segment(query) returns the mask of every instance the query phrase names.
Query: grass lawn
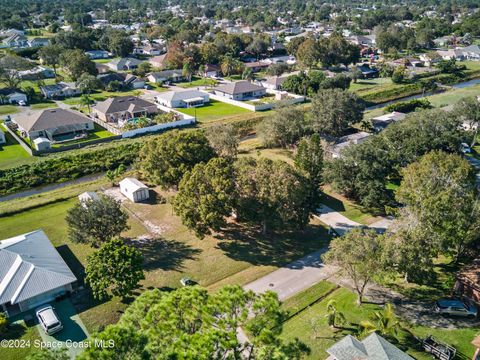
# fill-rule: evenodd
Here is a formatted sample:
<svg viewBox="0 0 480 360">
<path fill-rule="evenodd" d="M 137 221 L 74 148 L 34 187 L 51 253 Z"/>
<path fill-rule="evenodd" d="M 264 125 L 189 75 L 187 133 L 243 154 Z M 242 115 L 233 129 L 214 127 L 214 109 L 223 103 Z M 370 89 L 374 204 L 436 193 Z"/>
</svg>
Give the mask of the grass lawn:
<svg viewBox="0 0 480 360">
<path fill-rule="evenodd" d="M 33 342 L 41 339 L 37 329 L 35 325 L 27 326 L 24 321 L 18 321 L 13 324 L 9 326 L 6 334 L 1 338 L 10 339 L 19 339 L 26 342 L 30 341 L 30 347 L 2 348 L 0 346 L 0 358 L 3 360 L 14 360 L 25 359 L 28 355 L 33 353 L 37 351 L 34 347 Z"/>
<path fill-rule="evenodd" d="M 366 79 L 361 79 L 357 81 L 357 83 L 352 82 L 349 88 L 349 90 L 357 92 L 359 91 L 363 91 L 370 90 L 374 88 L 378 89 L 379 88 L 385 87 L 387 85 L 391 85 L 392 83 L 391 79 L 389 78 L 382 78 L 378 77 L 380 78 Z"/>
<path fill-rule="evenodd" d="M 203 78 L 194 76 L 191 82 L 183 82 L 177 83 L 174 85 L 184 88 L 189 88 L 203 86 L 215 86 L 216 82 L 215 80 L 207 78 Z"/>
<path fill-rule="evenodd" d="M 13 114 L 17 113 L 18 111 L 18 107 L 14 105 L 0 105 L 0 116 L 4 115 Z"/>
<path fill-rule="evenodd" d="M 377 218 L 371 214 L 367 212 L 358 205 L 349 200 L 342 196 L 336 193 L 328 186 L 324 186 L 322 190 L 323 194 L 321 199 L 321 203 L 325 204 L 334 210 L 340 213 L 351 220 L 357 222 L 361 224 L 368 225 L 374 222 Z"/>
<path fill-rule="evenodd" d="M 22 148 L 9 132 L 0 124 L 0 129 L 5 133 L 6 141 L 8 141 L 4 144 L 0 144 L 0 169 L 23 165 L 24 164 L 33 162 L 34 158 Z"/>
<path fill-rule="evenodd" d="M 199 123 L 206 123 L 221 119 L 228 118 L 228 117 L 246 113 L 252 113 L 251 111 L 246 109 L 211 99 L 209 103 L 201 107 L 195 108 L 178 108 L 177 110 L 185 114 L 193 116 L 196 114 Z"/>
<path fill-rule="evenodd" d="M 41 102 L 30 104 L 30 108 L 34 110 L 40 110 L 50 108 L 56 108 L 59 106 L 53 101 L 44 101 L 46 102 Z"/>
<path fill-rule="evenodd" d="M 71 141 L 66 142 L 61 144 L 53 144 L 52 147 L 55 148 L 60 148 L 63 146 L 67 146 L 69 145 L 83 143 L 98 139 L 111 137 L 115 135 L 106 130 L 106 129 L 95 123 L 94 124 L 94 131 L 92 131 L 88 132 L 88 136 L 85 138 L 77 140 Z"/>
<path fill-rule="evenodd" d="M 288 340 L 298 338 L 310 347 L 311 353 L 308 359 L 322 359 L 328 356 L 325 350 L 349 334 L 360 338 L 364 338 L 358 332 L 357 324 L 361 321 L 369 319 L 373 312 L 380 309 L 379 305 L 371 304 L 356 305 L 356 294 L 345 288 L 339 288 L 323 299 L 284 323 L 282 337 Z M 470 343 L 480 329 L 475 327 L 455 330 L 441 329 L 433 329 L 429 327 L 414 326 L 407 327 L 415 336 L 422 337 L 432 334 L 440 340 L 456 347 L 460 358 L 471 358 L 475 350 Z M 429 355 L 418 348 L 418 342 L 405 331 L 401 331 L 397 338 L 398 342 L 396 346 L 418 359 L 432 359 Z M 326 315 L 326 305 L 331 299 L 335 299 L 337 310 L 343 313 L 349 324 L 340 329 L 333 329 L 328 325 Z M 299 294 L 288 301 L 295 301 L 299 302 L 308 292 Z M 312 322 L 316 322 L 318 326 L 316 335 L 312 328 Z"/>
<path fill-rule="evenodd" d="M 325 227 L 318 221 L 314 221 L 301 233 L 285 233 L 263 237 L 254 229 L 237 226 L 233 224 L 224 233 L 199 239 L 181 224 L 181 220 L 174 214 L 170 204 L 139 204 L 125 203 L 126 207 L 148 224 L 158 230 L 152 240 L 139 245 L 145 259 L 146 278 L 142 283 L 142 288 L 158 287 L 166 289 L 179 287 L 179 280 L 184 276 L 189 276 L 210 289 L 214 289 L 226 284 L 245 284 L 317 249 L 325 245 L 329 238 Z M 68 239 L 67 226 L 65 220 L 66 211 L 77 201 L 76 197 L 41 206 L 41 201 L 47 201 L 48 197 L 45 193 L 43 199 L 39 201 L 39 207 L 2 217 L 0 221 L 0 239 L 4 239 L 12 236 L 42 228 L 59 251 L 79 279 L 83 279 L 83 271 L 86 259 L 94 250 L 87 245 L 73 243 Z M 93 332 L 108 324 L 116 322 L 127 304 L 116 298 L 104 303 L 96 302 L 86 297 L 84 303 L 78 306 L 78 311 L 89 332 Z M 140 221 L 131 217 L 130 222 L 131 229 L 123 235 L 129 239 L 148 233 Z M 69 192 L 69 196 L 75 196 L 86 189 L 79 187 L 77 192 Z M 161 193 L 166 199 L 171 198 L 171 193 Z M 14 206 L 22 206 L 13 201 Z"/>
</svg>

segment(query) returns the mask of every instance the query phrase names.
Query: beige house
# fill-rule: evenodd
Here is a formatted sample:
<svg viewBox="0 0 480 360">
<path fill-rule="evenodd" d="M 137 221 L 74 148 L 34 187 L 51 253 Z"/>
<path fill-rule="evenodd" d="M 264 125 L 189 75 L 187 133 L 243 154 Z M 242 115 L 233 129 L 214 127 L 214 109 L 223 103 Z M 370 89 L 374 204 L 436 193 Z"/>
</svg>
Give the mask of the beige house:
<svg viewBox="0 0 480 360">
<path fill-rule="evenodd" d="M 145 116 L 158 113 L 159 111 L 156 104 L 133 96 L 126 96 L 122 97 L 118 97 L 110 98 L 102 102 L 100 102 L 92 108 L 92 115 L 105 122 L 116 123 L 123 122 L 129 119 Z"/>
</svg>

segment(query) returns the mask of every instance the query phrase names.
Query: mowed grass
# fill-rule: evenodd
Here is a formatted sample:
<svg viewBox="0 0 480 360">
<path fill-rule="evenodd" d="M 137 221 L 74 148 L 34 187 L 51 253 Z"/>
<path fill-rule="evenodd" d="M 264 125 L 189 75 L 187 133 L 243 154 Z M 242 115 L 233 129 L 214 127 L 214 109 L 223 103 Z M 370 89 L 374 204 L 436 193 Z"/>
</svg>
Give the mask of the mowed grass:
<svg viewBox="0 0 480 360">
<path fill-rule="evenodd" d="M 183 82 L 177 83 L 174 85 L 184 88 L 189 88 L 203 86 L 207 86 L 211 87 L 215 86 L 217 82 L 213 79 L 207 78 L 203 78 L 194 76 L 191 82 Z"/>
<path fill-rule="evenodd" d="M 0 105 L 0 116 L 18 113 L 18 107 L 14 105 Z"/>
<path fill-rule="evenodd" d="M 381 306 L 370 303 L 365 303 L 359 307 L 356 303 L 356 294 L 345 288 L 338 288 L 323 299 L 284 323 L 282 337 L 287 340 L 298 338 L 310 347 L 311 353 L 306 359 L 321 359 L 329 357 L 325 350 L 349 334 L 363 340 L 364 335 L 360 334 L 357 325 L 364 320 L 369 320 L 375 311 L 381 310 Z M 442 329 L 436 329 L 420 326 L 407 326 L 408 330 L 416 336 L 421 338 L 432 334 L 440 340 L 456 347 L 459 358 L 471 358 L 475 350 L 470 343 L 480 329 L 475 327 L 454 330 Z M 429 355 L 421 350 L 417 341 L 406 331 L 401 331 L 397 337 L 395 345 L 415 358 L 423 360 L 432 359 Z M 343 326 L 339 329 L 333 329 L 328 325 L 326 308 L 328 303 L 333 298 L 336 302 L 336 307 L 338 311 L 342 312 L 349 324 Z M 299 301 L 306 295 L 301 293 L 294 297 Z M 316 334 L 313 330 L 312 321 L 318 324 Z"/>
<path fill-rule="evenodd" d="M 34 341 L 41 340 L 40 334 L 38 332 L 36 326 L 27 326 L 23 321 L 19 321 L 14 324 L 10 326 L 6 333 L 1 339 L 14 340 L 19 339 L 25 342 L 30 342 L 30 346 L 20 347 L 6 348 L 0 347 L 0 359 L 5 360 L 14 360 L 25 359 L 29 355 L 33 353 L 38 351 L 34 346 Z"/>
<path fill-rule="evenodd" d="M 245 284 L 313 251 L 326 245 L 329 237 L 323 224 L 315 220 L 302 232 L 274 234 L 264 237 L 256 229 L 246 228 L 233 224 L 223 233 L 199 239 L 181 223 L 181 219 L 174 214 L 170 204 L 134 204 L 126 202 L 125 207 L 135 213 L 136 217 L 130 216 L 131 229 L 122 235 L 128 239 L 147 234 L 144 222 L 156 230 L 156 234 L 150 234 L 150 240 L 141 243 L 133 242 L 142 252 L 145 260 L 146 279 L 141 283 L 141 288 L 136 294 L 148 288 L 170 289 L 179 287 L 181 277 L 188 276 L 199 282 L 200 285 L 213 289 L 226 284 Z M 87 256 L 95 250 L 88 245 L 72 243 L 69 239 L 65 217 L 68 210 L 78 201 L 76 197 L 27 210 L 0 218 L 0 240 L 38 229 L 43 229 L 79 279 L 83 278 Z M 127 305 L 118 298 L 101 303 L 86 297 L 78 307 L 79 314 L 91 333 L 109 324 L 116 322 Z M 163 193 L 164 197 L 171 198 L 172 194 Z M 77 192 L 86 190 L 82 188 Z"/>
<path fill-rule="evenodd" d="M 351 91 L 356 91 L 354 92 L 370 90 L 374 88 L 378 89 L 392 84 L 392 82 L 390 78 L 382 78 L 378 77 L 380 78 L 366 79 L 359 79 L 356 83 L 352 82 L 351 83 L 349 89 Z"/>
<path fill-rule="evenodd" d="M 210 99 L 210 102 L 201 107 L 195 108 L 178 108 L 177 110 L 185 114 L 193 116 L 197 116 L 198 122 L 202 123 L 206 123 L 236 115 L 248 113 L 252 113 L 251 111 L 243 108 L 222 102 L 215 100 Z"/>
<path fill-rule="evenodd" d="M 323 193 L 321 199 L 321 203 L 326 205 L 336 211 L 353 221 L 357 222 L 364 225 L 368 225 L 376 221 L 378 219 L 376 217 L 366 211 L 360 206 L 347 199 L 341 195 L 336 193 L 328 186 L 324 186 L 322 189 Z"/>
<path fill-rule="evenodd" d="M 99 125 L 95 123 L 94 124 L 94 130 L 88 132 L 88 136 L 84 138 L 78 140 L 74 140 L 63 143 L 57 144 L 53 144 L 52 147 L 56 148 L 60 148 L 63 146 L 67 146 L 75 144 L 85 143 L 90 141 L 95 140 L 116 136 L 107 130 Z"/>
<path fill-rule="evenodd" d="M 4 127 L 0 123 L 0 130 L 5 133 L 6 140 L 6 144 L 0 144 L 0 169 L 4 169 L 30 163 L 35 161 L 33 157 L 22 147 Z"/>
</svg>

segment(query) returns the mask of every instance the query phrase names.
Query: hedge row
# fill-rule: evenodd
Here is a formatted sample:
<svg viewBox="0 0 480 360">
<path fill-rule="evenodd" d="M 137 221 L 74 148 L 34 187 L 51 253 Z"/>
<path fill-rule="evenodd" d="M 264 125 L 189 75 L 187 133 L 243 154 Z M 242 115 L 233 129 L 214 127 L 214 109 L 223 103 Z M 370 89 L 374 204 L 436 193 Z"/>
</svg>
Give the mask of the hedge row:
<svg viewBox="0 0 480 360">
<path fill-rule="evenodd" d="M 103 172 L 117 167 L 121 164 L 128 165 L 132 164 L 137 157 L 140 147 L 140 142 L 131 142 L 114 146 L 103 147 L 96 149 L 89 149 L 89 151 L 75 152 L 56 157 L 50 157 L 38 162 L 4 170 L 0 170 L 0 196 L 4 196 L 9 194 L 39 186 L 73 180 L 88 175 Z"/>
<path fill-rule="evenodd" d="M 387 112 L 391 112 L 395 111 L 405 113 L 414 112 L 417 108 L 426 109 L 432 108 L 432 106 L 428 99 L 413 99 L 409 101 L 395 103 L 385 107 L 385 111 Z"/>
</svg>

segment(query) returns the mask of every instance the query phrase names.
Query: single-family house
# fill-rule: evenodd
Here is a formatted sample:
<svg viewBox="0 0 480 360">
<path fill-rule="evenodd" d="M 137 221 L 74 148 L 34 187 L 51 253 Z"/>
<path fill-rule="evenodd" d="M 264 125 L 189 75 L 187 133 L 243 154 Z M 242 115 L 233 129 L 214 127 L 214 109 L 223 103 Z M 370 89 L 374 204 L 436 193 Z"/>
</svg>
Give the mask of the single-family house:
<svg viewBox="0 0 480 360">
<path fill-rule="evenodd" d="M 456 280 L 454 286 L 454 293 L 458 296 L 467 298 L 471 300 L 480 305 L 480 281 L 479 283 L 480 275 L 480 259 L 475 259 L 471 264 L 464 267 L 458 272 L 456 276 Z"/>
<path fill-rule="evenodd" d="M 372 34 L 373 35 L 353 35 L 348 38 L 348 40 L 352 43 L 356 45 L 368 47 L 374 47 L 376 44 L 376 36 Z"/>
<path fill-rule="evenodd" d="M 143 61 L 135 58 L 127 57 L 123 58 L 115 59 L 107 63 L 107 66 L 111 69 L 115 71 L 122 71 L 133 70 L 137 68 L 140 63 L 145 62 Z"/>
<path fill-rule="evenodd" d="M 341 152 L 346 148 L 351 145 L 359 144 L 366 140 L 371 134 L 366 132 L 361 131 L 363 132 L 359 132 L 341 137 L 338 140 L 328 151 L 332 158 L 337 158 L 341 157 Z"/>
<path fill-rule="evenodd" d="M 20 78 L 24 80 L 37 80 L 42 79 L 55 78 L 55 73 L 53 69 L 42 66 L 37 66 L 33 68 L 28 70 L 18 71 L 17 73 Z"/>
<path fill-rule="evenodd" d="M 43 38 L 38 37 L 28 40 L 28 46 L 33 47 L 40 47 L 47 46 L 50 44 L 50 40 L 47 38 Z"/>
<path fill-rule="evenodd" d="M 147 77 L 148 81 L 149 81 L 153 83 L 165 83 L 174 82 L 172 83 L 183 81 L 184 79 L 183 72 L 180 68 L 176 70 L 165 70 L 157 72 L 153 72 L 148 75 Z"/>
<path fill-rule="evenodd" d="M 438 55 L 444 60 L 450 60 L 454 59 L 458 60 L 462 60 L 464 59 L 464 55 L 463 50 L 459 49 L 451 49 L 447 50 L 437 50 Z"/>
<path fill-rule="evenodd" d="M 71 294 L 75 288 L 77 279 L 51 242 L 42 230 L 38 230 L 0 241 L 0 307 L 10 315 L 33 309 L 45 303 L 53 301 L 59 297 Z"/>
<path fill-rule="evenodd" d="M 122 194 L 130 200 L 135 203 L 144 201 L 149 199 L 149 188 L 144 184 L 138 180 L 134 178 L 128 177 L 119 182 L 120 190 Z"/>
<path fill-rule="evenodd" d="M 155 97 L 157 103 L 172 108 L 186 108 L 202 106 L 209 101 L 209 97 L 208 93 L 196 90 L 190 89 L 191 90 L 173 91 L 163 92 Z"/>
<path fill-rule="evenodd" d="M 88 131 L 94 130 L 94 126 L 92 120 L 88 117 L 79 112 L 68 109 L 56 108 L 48 109 L 25 112 L 12 117 L 12 122 L 17 125 L 22 136 L 31 140 L 41 137 L 45 137 L 52 142 L 61 142 L 75 139 L 85 137 Z"/>
<path fill-rule="evenodd" d="M 480 60 L 480 46 L 478 45 L 471 45 L 460 49 L 463 53 L 464 58 L 468 60 Z"/>
<path fill-rule="evenodd" d="M 257 85 L 252 83 L 248 81 L 239 81 L 222 85 L 214 88 L 215 95 L 222 96 L 226 98 L 240 101 L 262 97 L 266 94 L 266 89 L 262 86 Z"/>
<path fill-rule="evenodd" d="M 167 54 L 163 54 L 161 55 L 155 56 L 149 59 L 148 62 L 155 68 L 162 69 L 167 66 L 167 62 L 166 60 Z"/>
<path fill-rule="evenodd" d="M 214 78 L 219 76 L 221 71 L 221 69 L 219 65 L 213 64 L 205 64 L 204 68 L 203 73 L 200 74 L 201 76 L 209 78 Z"/>
<path fill-rule="evenodd" d="M 97 76 L 97 77 L 105 88 L 113 81 L 118 81 L 122 87 L 127 88 L 136 89 L 140 89 L 145 87 L 145 80 L 142 79 L 132 74 L 110 72 L 112 73 L 101 74 Z"/>
<path fill-rule="evenodd" d="M 28 100 L 26 94 L 21 91 L 17 89 L 7 88 L 2 88 L 4 89 L 0 89 L 0 103 L 4 103 L 17 104 L 21 101 L 27 103 Z"/>
<path fill-rule="evenodd" d="M 436 45 L 434 46 L 442 47 L 454 44 L 456 40 L 454 35 L 448 35 L 446 36 L 444 36 L 437 38 L 434 39 L 433 42 Z"/>
<path fill-rule="evenodd" d="M 90 51 L 85 51 L 85 53 L 89 58 L 93 60 L 98 59 L 106 59 L 110 58 L 110 54 L 108 51 L 102 50 L 88 50 Z"/>
<path fill-rule="evenodd" d="M 163 50 L 163 46 L 161 46 L 157 44 L 145 44 L 147 45 L 143 45 L 135 47 L 133 51 L 133 54 L 140 55 L 157 56 L 161 54 Z"/>
<path fill-rule="evenodd" d="M 74 82 L 60 82 L 53 85 L 48 85 L 40 86 L 40 90 L 44 97 L 48 99 L 62 98 L 76 96 L 80 95 L 82 92 L 76 85 Z"/>
<path fill-rule="evenodd" d="M 406 117 L 406 114 L 401 112 L 393 111 L 393 112 L 372 118 L 372 124 L 374 128 L 377 132 L 382 130 L 392 123 L 395 122 L 402 120 Z"/>
<path fill-rule="evenodd" d="M 379 77 L 379 72 L 377 69 L 373 68 L 372 68 L 367 64 L 363 64 L 359 66 L 356 69 L 362 73 L 363 78 L 367 79 Z"/>
<path fill-rule="evenodd" d="M 0 144 L 5 144 L 6 142 L 6 138 L 5 134 L 1 128 L 0 131 Z"/>
<path fill-rule="evenodd" d="M 244 62 L 245 68 L 249 69 L 253 72 L 258 72 L 267 69 L 270 65 L 271 64 L 264 62 L 257 61 L 253 62 L 249 62 L 245 63 Z"/>
<path fill-rule="evenodd" d="M 286 81 L 288 77 L 292 75 L 293 74 L 285 74 L 285 75 L 269 77 L 265 79 L 260 81 L 260 84 L 267 89 L 276 90 L 281 90 L 282 84 Z"/>
<path fill-rule="evenodd" d="M 122 97 L 118 97 L 110 98 L 102 102 L 97 103 L 92 109 L 92 114 L 104 122 L 110 122 L 117 123 L 120 121 L 124 121 L 133 118 L 145 116 L 160 112 L 156 104 L 133 96 L 124 96 Z"/>
<path fill-rule="evenodd" d="M 18 33 L 14 33 L 3 40 L 3 45 L 10 48 L 24 47 L 28 46 L 28 40 L 26 36 L 22 34 Z"/>
<path fill-rule="evenodd" d="M 326 350 L 329 355 L 328 360 L 414 360 L 414 359 L 376 333 L 373 333 L 361 341 L 350 335 L 348 335 Z"/>
</svg>

